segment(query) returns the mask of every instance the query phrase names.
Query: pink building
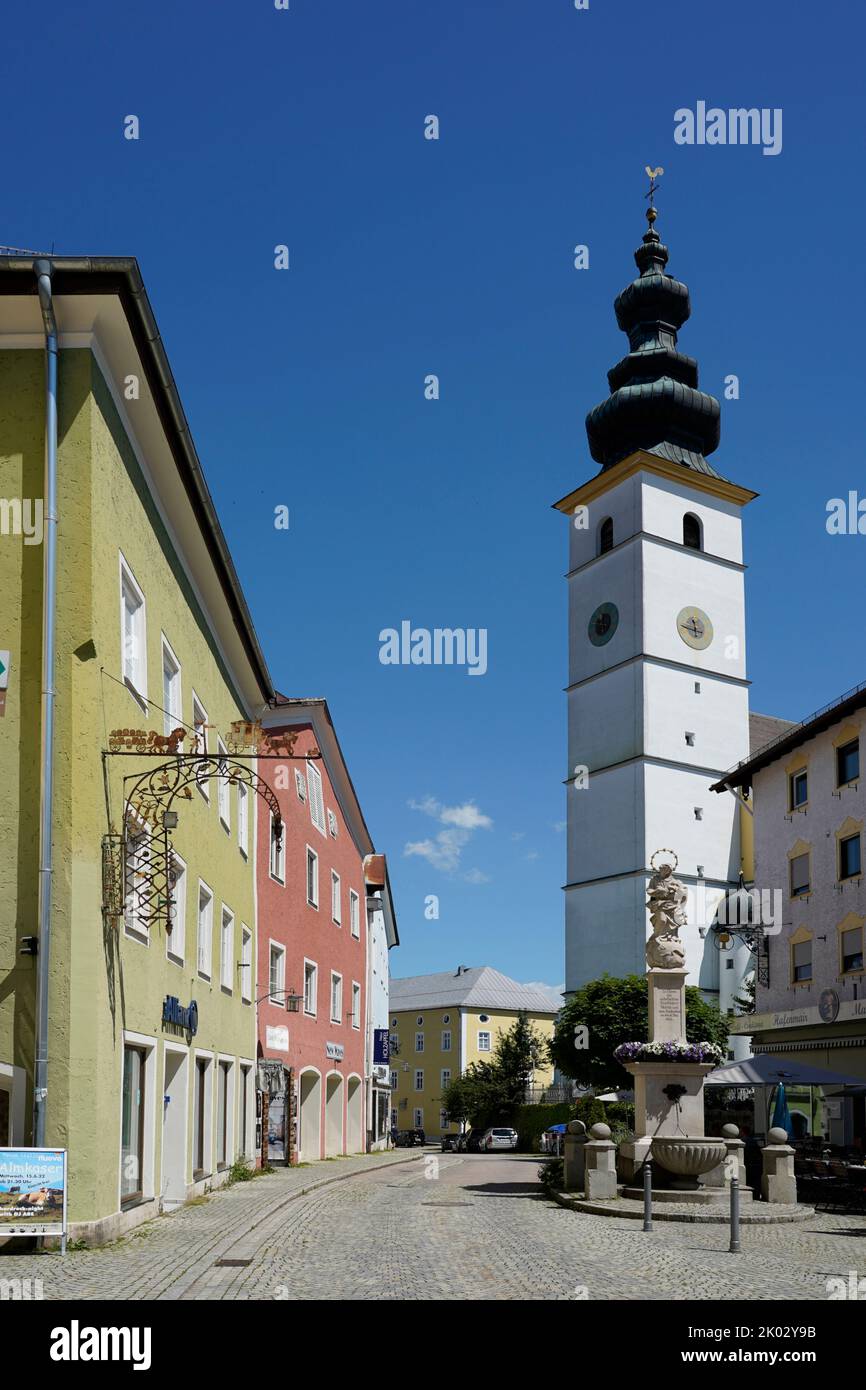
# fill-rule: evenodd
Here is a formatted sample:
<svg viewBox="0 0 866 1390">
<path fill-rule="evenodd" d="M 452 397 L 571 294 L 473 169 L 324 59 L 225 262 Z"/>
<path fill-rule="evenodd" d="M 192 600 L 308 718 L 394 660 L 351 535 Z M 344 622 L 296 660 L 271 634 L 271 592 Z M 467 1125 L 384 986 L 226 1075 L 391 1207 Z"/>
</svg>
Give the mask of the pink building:
<svg viewBox="0 0 866 1390">
<path fill-rule="evenodd" d="M 262 762 L 259 768 L 278 798 L 285 829 L 280 844 L 272 835 L 270 810 L 260 797 L 257 811 L 258 1043 L 259 1074 L 268 1084 L 268 1160 L 285 1161 L 288 1143 L 294 1162 L 367 1150 L 368 1093 L 373 1061 L 369 1054 L 367 1018 L 368 922 L 364 861 L 374 848 L 324 700 L 288 699 L 279 695 L 262 723 L 267 733 L 295 735 L 292 760 Z"/>
</svg>

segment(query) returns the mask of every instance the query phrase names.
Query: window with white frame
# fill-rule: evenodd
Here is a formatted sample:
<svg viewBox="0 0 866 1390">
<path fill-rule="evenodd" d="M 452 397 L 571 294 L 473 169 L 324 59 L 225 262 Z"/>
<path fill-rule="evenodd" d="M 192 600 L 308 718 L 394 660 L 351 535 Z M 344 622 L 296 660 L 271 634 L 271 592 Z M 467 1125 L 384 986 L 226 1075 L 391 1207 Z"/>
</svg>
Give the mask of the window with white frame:
<svg viewBox="0 0 866 1390">
<path fill-rule="evenodd" d="M 424 1053 L 424 1032 L 416 1032 L 415 1037 L 415 1049 L 416 1053 Z"/>
<path fill-rule="evenodd" d="M 413 1127 L 417 1129 L 423 1129 L 423 1108 L 415 1108 L 413 1111 Z"/>
<path fill-rule="evenodd" d="M 441 1036 L 441 1049 L 443 1052 L 450 1051 L 453 1043 L 451 1041 L 452 1035 L 450 1030 L 443 1030 Z"/>
<path fill-rule="evenodd" d="M 206 710 L 193 691 L 192 709 L 193 713 L 193 725 L 195 732 L 195 754 L 207 754 L 209 750 L 208 743 L 208 716 Z M 207 802 L 210 797 L 210 784 L 209 779 L 197 780 L 198 790 Z"/>
<path fill-rule="evenodd" d="M 146 613 L 144 595 L 121 554 L 120 563 L 121 646 L 123 680 L 143 703 L 147 701 Z"/>
<path fill-rule="evenodd" d="M 310 961 L 304 961 L 304 1012 L 310 1016 L 315 1016 L 317 1012 L 317 965 Z"/>
<path fill-rule="evenodd" d="M 164 733 L 167 737 L 182 724 L 181 670 L 180 665 L 164 635 L 162 641 L 163 721 Z"/>
<path fill-rule="evenodd" d="M 237 787 L 238 842 L 238 847 L 244 858 L 248 858 L 249 832 L 249 791 L 245 784 L 238 782 Z"/>
<path fill-rule="evenodd" d="M 328 827 L 331 837 L 337 839 L 338 827 L 336 815 L 330 808 L 327 812 Z"/>
<path fill-rule="evenodd" d="M 219 770 L 217 799 L 219 819 L 226 830 L 230 830 L 230 784 L 228 778 L 227 747 L 220 737 L 217 741 L 218 765 Z"/>
<path fill-rule="evenodd" d="M 443 1110 L 440 1110 L 440 1130 L 448 1129 L 450 1125 L 450 1120 L 447 1111 Z"/>
<path fill-rule="evenodd" d="M 423 1069 L 416 1069 L 414 1073 L 414 1089 L 417 1093 L 423 1091 L 424 1087 L 424 1073 Z"/>
<path fill-rule="evenodd" d="M 172 931 L 166 934 L 166 951 L 168 956 L 177 963 L 182 965 L 185 958 L 186 896 L 186 866 L 178 856 L 172 855 L 170 876 L 172 899 Z"/>
<path fill-rule="evenodd" d="M 146 871 L 150 858 L 150 844 L 147 832 L 141 831 L 137 833 L 127 833 L 124 850 L 124 922 L 126 934 L 147 944 L 149 940 L 149 925 L 144 916 L 142 904 L 146 897 L 147 885 Z"/>
<path fill-rule="evenodd" d="M 285 839 L 285 832 L 278 840 L 275 834 L 275 823 L 272 811 L 269 815 L 270 872 L 271 877 L 283 885 L 285 881 L 284 851 Z"/>
<path fill-rule="evenodd" d="M 352 1026 L 355 1030 L 360 1028 L 361 1014 L 361 988 L 359 983 L 353 981 L 352 986 Z"/>
<path fill-rule="evenodd" d="M 358 893 L 354 889 L 350 889 L 349 897 L 350 913 L 350 923 L 351 935 L 356 939 L 360 937 L 360 914 L 359 907 L 360 901 Z"/>
<path fill-rule="evenodd" d="M 249 928 L 242 924 L 241 929 L 241 954 L 240 958 L 241 994 L 242 1000 L 248 1003 L 252 1001 L 252 934 Z"/>
<path fill-rule="evenodd" d="M 286 954 L 285 949 L 276 943 L 271 941 L 269 959 L 269 992 L 271 996 L 279 996 L 275 999 L 271 998 L 270 1003 L 285 1003 L 285 976 Z"/>
<path fill-rule="evenodd" d="M 306 847 L 306 888 L 308 904 L 315 908 L 319 906 L 318 857 L 310 847 Z"/>
<path fill-rule="evenodd" d="M 451 1076 L 452 1074 L 450 1069 L 442 1069 L 440 1076 L 440 1083 L 443 1093 L 451 1083 Z"/>
<path fill-rule="evenodd" d="M 309 803 L 311 819 L 316 828 L 325 834 L 325 822 L 321 772 L 308 760 L 307 765 L 307 778 L 309 794 Z"/>
<path fill-rule="evenodd" d="M 304 803 L 307 797 L 306 784 L 304 776 L 299 769 L 295 769 L 296 789 L 298 797 Z"/>
<path fill-rule="evenodd" d="M 339 874 L 332 870 L 331 875 L 332 903 L 332 919 L 337 925 L 341 925 L 341 884 Z"/>
<path fill-rule="evenodd" d="M 212 952 L 213 912 L 213 894 L 206 884 L 200 881 L 199 886 L 198 917 L 197 946 L 197 966 L 199 974 L 209 979 L 211 975 Z"/>
<path fill-rule="evenodd" d="M 221 919 L 220 944 L 220 982 L 223 990 L 232 991 L 233 985 L 234 949 L 234 917 L 231 911 L 223 904 Z"/>
<path fill-rule="evenodd" d="M 336 1024 L 342 1022 L 342 976 L 335 972 L 331 972 L 331 1022 Z"/>
<path fill-rule="evenodd" d="M 392 1090 L 396 1090 L 398 1086 L 398 1074 L 396 1070 L 390 1070 L 390 1086 Z"/>
<path fill-rule="evenodd" d="M 479 1031 L 477 1036 L 478 1038 L 478 1050 L 484 1052 L 489 1052 L 491 1049 L 491 1035 L 489 1031 Z"/>
</svg>

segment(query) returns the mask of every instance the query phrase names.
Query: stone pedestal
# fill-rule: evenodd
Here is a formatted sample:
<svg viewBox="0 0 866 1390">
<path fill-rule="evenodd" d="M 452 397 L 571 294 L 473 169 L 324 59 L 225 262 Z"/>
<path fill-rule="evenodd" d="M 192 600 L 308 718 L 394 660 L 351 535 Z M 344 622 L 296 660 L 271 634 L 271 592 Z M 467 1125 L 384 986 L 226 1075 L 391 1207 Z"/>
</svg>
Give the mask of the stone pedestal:
<svg viewBox="0 0 866 1390">
<path fill-rule="evenodd" d="M 739 1139 L 739 1128 L 734 1125 L 724 1125 L 722 1129 L 722 1136 L 726 1145 L 726 1157 L 722 1162 L 699 1179 L 700 1186 L 710 1188 L 729 1188 L 732 1176 L 737 1176 L 740 1185 L 741 1195 L 747 1191 L 744 1158 L 744 1142 Z"/>
<path fill-rule="evenodd" d="M 780 1203 L 796 1203 L 797 1199 L 794 1169 L 794 1149 L 787 1143 L 787 1132 L 780 1128 L 772 1128 L 768 1135 L 768 1143 L 762 1150 L 763 1171 L 761 1183 L 762 1195 L 765 1201 Z"/>
<path fill-rule="evenodd" d="M 645 1161 L 652 1137 L 682 1134 L 694 1137 L 704 1137 L 704 1111 L 703 1094 L 704 1078 L 715 1068 L 713 1063 L 655 1062 L 632 1062 L 624 1065 L 634 1079 L 635 1099 L 635 1141 L 620 1145 L 620 1169 L 624 1182 L 634 1181 Z M 683 1086 L 686 1090 L 677 1103 L 665 1094 L 665 1087 Z M 651 973 L 682 976 L 682 972 L 649 972 Z"/>
<path fill-rule="evenodd" d="M 686 1037 L 685 997 L 685 982 L 688 972 L 684 969 L 652 969 L 647 970 L 649 1038 L 654 1042 L 679 1041 Z"/>
<path fill-rule="evenodd" d="M 601 1200 L 617 1198 L 616 1146 L 610 1139 L 610 1128 L 603 1124 L 595 1124 L 590 1131 L 592 1138 L 584 1145 L 585 1163 L 585 1194 L 587 1200 Z"/>
<path fill-rule="evenodd" d="M 576 1120 L 568 1124 L 564 1142 L 564 1191 L 584 1191 L 585 1175 L 585 1148 L 589 1140 L 584 1122 Z"/>
</svg>

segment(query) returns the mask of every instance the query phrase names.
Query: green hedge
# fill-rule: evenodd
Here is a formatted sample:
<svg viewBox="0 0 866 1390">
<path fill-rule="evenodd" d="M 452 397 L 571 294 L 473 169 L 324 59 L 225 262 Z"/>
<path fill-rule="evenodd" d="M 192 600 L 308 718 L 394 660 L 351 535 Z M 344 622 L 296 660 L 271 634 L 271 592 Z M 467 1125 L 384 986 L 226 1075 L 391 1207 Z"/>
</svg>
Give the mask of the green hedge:
<svg viewBox="0 0 866 1390">
<path fill-rule="evenodd" d="M 537 1104 L 520 1106 L 517 1111 L 514 1126 L 518 1134 L 518 1149 L 522 1152 L 540 1152 L 539 1140 L 542 1133 L 552 1124 L 565 1123 L 575 1118 L 575 1108 L 572 1103 L 565 1102 L 554 1104 Z"/>
</svg>

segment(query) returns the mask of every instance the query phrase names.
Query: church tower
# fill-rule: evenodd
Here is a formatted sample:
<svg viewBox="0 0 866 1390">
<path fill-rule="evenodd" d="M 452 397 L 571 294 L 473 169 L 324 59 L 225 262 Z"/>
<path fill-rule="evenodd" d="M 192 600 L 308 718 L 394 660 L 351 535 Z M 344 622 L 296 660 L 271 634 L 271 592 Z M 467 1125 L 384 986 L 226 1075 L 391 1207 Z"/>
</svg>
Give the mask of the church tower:
<svg viewBox="0 0 866 1390">
<path fill-rule="evenodd" d="M 601 471 L 555 505 L 570 518 L 566 938 L 566 988 L 569 992 L 602 975 L 644 974 L 648 924 L 645 895 L 654 851 L 666 848 L 678 856 L 677 875 L 691 891 L 684 941 L 690 982 L 713 995 L 719 990 L 719 954 L 706 930 L 720 896 L 737 880 L 740 866 L 738 803 L 733 795 L 711 795 L 710 785 L 749 752 L 741 511 L 756 494 L 723 478 L 707 461 L 720 441 L 720 403 L 699 389 L 697 362 L 677 349 L 677 333 L 690 315 L 689 290 L 665 272 L 669 254 L 655 230 L 656 208 L 649 206 L 647 231 L 634 257 L 640 274 L 615 300 L 616 323 L 628 335 L 629 353 L 607 374 L 611 393 L 585 420 L 590 452 Z"/>
</svg>

